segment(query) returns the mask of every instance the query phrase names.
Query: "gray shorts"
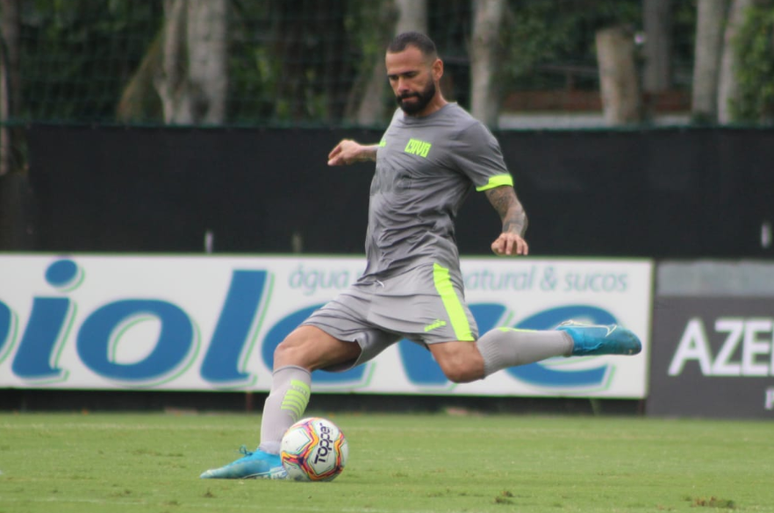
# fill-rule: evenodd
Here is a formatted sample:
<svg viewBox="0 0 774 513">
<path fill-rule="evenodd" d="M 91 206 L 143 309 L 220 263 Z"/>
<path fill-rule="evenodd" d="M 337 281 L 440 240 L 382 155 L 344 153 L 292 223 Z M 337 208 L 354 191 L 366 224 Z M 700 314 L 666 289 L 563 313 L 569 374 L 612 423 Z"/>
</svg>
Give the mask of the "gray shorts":
<svg viewBox="0 0 774 513">
<path fill-rule="evenodd" d="M 358 360 L 325 369 L 332 371 L 346 370 L 370 360 L 388 347 L 404 338 L 423 345 L 459 340 L 474 341 L 478 338 L 477 325 L 464 299 L 462 278 L 458 271 L 447 269 L 437 264 L 429 264 L 417 267 L 395 276 L 378 280 L 366 277 L 361 278 L 334 299 L 312 314 L 302 325 L 315 326 L 339 340 L 358 343 L 362 350 Z"/>
</svg>

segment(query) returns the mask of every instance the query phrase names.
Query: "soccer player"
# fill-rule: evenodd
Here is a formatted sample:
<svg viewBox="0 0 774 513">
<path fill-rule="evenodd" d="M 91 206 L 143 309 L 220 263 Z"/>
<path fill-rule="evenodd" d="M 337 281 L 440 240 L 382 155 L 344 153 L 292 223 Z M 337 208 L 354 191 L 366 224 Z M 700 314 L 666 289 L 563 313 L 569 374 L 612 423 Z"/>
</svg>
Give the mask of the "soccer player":
<svg viewBox="0 0 774 513">
<path fill-rule="evenodd" d="M 470 190 L 483 192 L 502 220 L 502 230 L 490 247 L 499 256 L 527 255 L 529 247 L 524 238 L 527 216 L 515 192 L 498 143 L 488 129 L 457 104 L 446 102 L 438 86 L 444 70 L 433 41 L 421 33 L 409 32 L 397 36 L 388 47 L 385 58 L 387 75 L 399 106 L 379 145 L 364 145 L 344 139 L 328 154 L 330 167 L 364 161 L 377 162 L 370 193 L 369 218 L 366 240 L 367 266 L 362 276 L 350 287 L 303 322 L 275 349 L 272 387 L 264 405 L 259 449 L 225 466 L 203 472 L 201 478 L 285 478 L 278 454 L 281 438 L 290 425 L 301 418 L 309 400 L 312 370 L 341 371 L 366 362 L 403 337 L 427 347 L 448 379 L 459 384 L 481 379 L 499 370 L 558 356 L 611 354 L 630 355 L 639 353 L 642 345 L 636 335 L 622 327 L 563 324 L 552 330 L 536 331 L 493 329 L 479 338 L 476 323 L 464 299 L 463 283 L 454 233 L 454 219 Z"/>
</svg>

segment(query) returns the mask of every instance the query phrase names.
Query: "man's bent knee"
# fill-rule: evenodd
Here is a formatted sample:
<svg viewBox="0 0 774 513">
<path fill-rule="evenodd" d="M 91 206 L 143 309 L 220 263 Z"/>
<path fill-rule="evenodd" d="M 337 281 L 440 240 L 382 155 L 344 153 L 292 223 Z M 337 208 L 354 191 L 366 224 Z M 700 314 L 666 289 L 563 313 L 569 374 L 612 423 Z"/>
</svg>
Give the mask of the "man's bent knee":
<svg viewBox="0 0 774 513">
<path fill-rule="evenodd" d="M 277 347 L 274 352 L 274 368 L 292 365 L 302 367 L 310 371 L 316 370 L 356 359 L 360 353 L 360 348 L 358 344 L 353 342 L 344 342 L 336 339 L 318 328 L 311 326 L 301 326 L 289 334 Z"/>
<path fill-rule="evenodd" d="M 452 342 L 433 344 L 429 346 L 434 358 L 447 378 L 454 383 L 466 383 L 478 380 L 484 378 L 484 363 L 481 355 L 474 343 L 465 341 L 465 342 L 456 341 Z"/>
<path fill-rule="evenodd" d="M 464 362 L 448 363 L 440 365 L 445 376 L 454 383 L 469 383 L 480 379 L 484 377 L 483 370 L 476 366 Z"/>
</svg>

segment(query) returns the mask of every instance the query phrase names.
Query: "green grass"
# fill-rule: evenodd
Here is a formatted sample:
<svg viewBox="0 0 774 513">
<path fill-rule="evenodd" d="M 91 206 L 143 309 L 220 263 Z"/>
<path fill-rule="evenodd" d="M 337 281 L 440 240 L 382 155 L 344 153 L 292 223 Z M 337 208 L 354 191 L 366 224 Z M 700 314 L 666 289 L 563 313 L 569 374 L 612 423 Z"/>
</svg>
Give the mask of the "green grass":
<svg viewBox="0 0 774 513">
<path fill-rule="evenodd" d="M 766 422 L 734 422 L 582 417 L 403 415 L 336 415 L 330 417 L 345 430 L 350 446 L 350 462 L 342 475 L 333 483 L 199 480 L 200 471 L 235 460 L 239 444 L 256 445 L 259 418 L 253 415 L 91 414 L 0 414 L 0 513 L 71 512 L 362 512 L 383 513 L 485 512 L 708 511 L 774 511 L 774 425 Z"/>
</svg>

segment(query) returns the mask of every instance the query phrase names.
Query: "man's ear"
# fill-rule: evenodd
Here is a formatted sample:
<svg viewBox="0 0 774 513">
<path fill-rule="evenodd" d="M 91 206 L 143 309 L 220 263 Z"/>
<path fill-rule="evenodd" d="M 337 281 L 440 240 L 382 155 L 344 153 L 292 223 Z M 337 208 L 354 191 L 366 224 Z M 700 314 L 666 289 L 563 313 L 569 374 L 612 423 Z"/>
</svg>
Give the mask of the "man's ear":
<svg viewBox="0 0 774 513">
<path fill-rule="evenodd" d="M 444 68 L 443 67 L 443 62 L 440 58 L 436 58 L 432 65 L 432 70 L 433 76 L 436 81 L 439 81 L 443 75 Z"/>
</svg>

